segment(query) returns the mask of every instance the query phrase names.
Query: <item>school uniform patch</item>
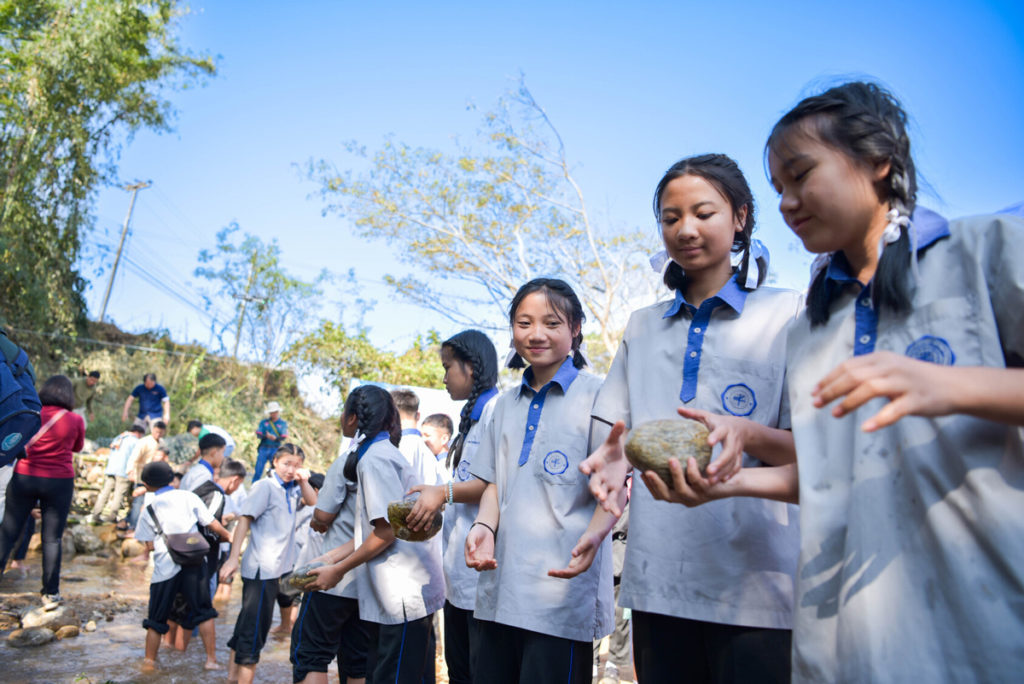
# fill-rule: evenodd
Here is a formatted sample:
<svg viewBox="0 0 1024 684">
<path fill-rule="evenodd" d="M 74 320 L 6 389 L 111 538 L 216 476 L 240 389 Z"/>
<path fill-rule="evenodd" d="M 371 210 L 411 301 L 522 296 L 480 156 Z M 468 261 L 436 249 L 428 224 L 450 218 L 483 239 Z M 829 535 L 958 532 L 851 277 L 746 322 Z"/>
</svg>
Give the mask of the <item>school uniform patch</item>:
<svg viewBox="0 0 1024 684">
<path fill-rule="evenodd" d="M 543 462 L 543 466 L 546 472 L 552 475 L 561 475 L 567 470 L 569 462 L 567 456 L 561 451 L 555 450 L 548 453 L 545 457 Z"/>
<path fill-rule="evenodd" d="M 950 345 L 945 339 L 930 335 L 924 335 L 907 346 L 905 353 L 908 357 L 941 365 L 954 365 L 956 357 Z"/>
<path fill-rule="evenodd" d="M 738 384 L 729 385 L 721 395 L 722 405 L 724 409 L 730 414 L 742 417 L 748 416 L 753 412 L 757 405 L 756 397 L 752 389 L 745 384 L 740 383 Z"/>
<path fill-rule="evenodd" d="M 459 463 L 456 469 L 456 473 L 459 480 L 463 482 L 467 481 L 471 478 L 470 467 L 470 462 L 464 458 Z"/>
</svg>

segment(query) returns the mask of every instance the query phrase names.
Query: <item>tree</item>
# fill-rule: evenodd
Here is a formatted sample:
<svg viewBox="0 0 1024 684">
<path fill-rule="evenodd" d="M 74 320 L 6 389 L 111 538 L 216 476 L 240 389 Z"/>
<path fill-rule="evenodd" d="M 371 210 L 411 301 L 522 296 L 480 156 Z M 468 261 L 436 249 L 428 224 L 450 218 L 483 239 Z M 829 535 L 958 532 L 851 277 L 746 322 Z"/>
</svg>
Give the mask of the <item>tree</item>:
<svg viewBox="0 0 1024 684">
<path fill-rule="evenodd" d="M 280 263 L 281 250 L 275 239 L 268 244 L 252 234 L 237 235 L 240 229 L 236 222 L 217 233 L 217 246 L 212 250 L 202 250 L 198 258 L 201 265 L 195 271 L 195 276 L 209 279 L 215 286 L 215 290 L 204 295 L 207 309 L 214 308 L 217 300 L 225 300 L 236 314 L 215 332 L 224 350 L 224 335 L 234 327 L 234 356 L 238 356 L 239 345 L 244 341 L 246 354 L 268 369 L 276 368 L 281 362 L 283 353 L 299 335 L 305 333 L 329 276 L 324 270 L 311 282 L 304 281 L 289 274 Z"/>
<path fill-rule="evenodd" d="M 640 297 L 653 297 L 655 282 L 646 258 L 655 248 L 653 237 L 638 231 L 617 234 L 596 226 L 572 171 L 562 139 L 546 113 L 521 81 L 518 89 L 501 100 L 496 110 L 485 117 L 485 135 L 491 152 L 483 156 L 461 148 L 455 155 L 389 141 L 371 155 L 354 143 L 347 144 L 347 151 L 369 161 L 369 170 L 359 175 L 340 171 L 328 160 L 311 163 L 308 174 L 319 184 L 325 212 L 350 218 L 357 232 L 366 239 L 384 239 L 394 247 L 397 258 L 430 276 L 430 282 L 414 276 L 387 276 L 387 281 L 403 298 L 438 312 L 460 325 L 494 328 L 503 327 L 506 308 L 517 289 L 526 281 L 540 275 L 562 274 L 575 286 L 603 347 L 614 350 L 627 316 Z"/>
<path fill-rule="evenodd" d="M 341 324 L 322 319 L 319 327 L 295 342 L 285 355 L 286 360 L 296 363 L 303 370 L 321 375 L 345 397 L 352 379 L 441 389 L 444 372 L 439 355 L 441 340 L 438 332 L 431 330 L 426 337 L 418 336 L 408 350 L 400 354 L 379 350 L 370 342 L 365 327 L 352 334 Z"/>
<path fill-rule="evenodd" d="M 118 145 L 140 129 L 169 130 L 172 110 L 162 93 L 167 89 L 192 85 L 215 71 L 211 59 L 184 53 L 172 32 L 181 13 L 173 0 L 0 0 L 0 266 L 5 276 L 0 282 L 1 317 L 14 326 L 72 334 L 85 323 L 84 282 L 76 267 L 83 235 L 93 226 L 92 206 L 98 186 L 115 180 Z"/>
</svg>

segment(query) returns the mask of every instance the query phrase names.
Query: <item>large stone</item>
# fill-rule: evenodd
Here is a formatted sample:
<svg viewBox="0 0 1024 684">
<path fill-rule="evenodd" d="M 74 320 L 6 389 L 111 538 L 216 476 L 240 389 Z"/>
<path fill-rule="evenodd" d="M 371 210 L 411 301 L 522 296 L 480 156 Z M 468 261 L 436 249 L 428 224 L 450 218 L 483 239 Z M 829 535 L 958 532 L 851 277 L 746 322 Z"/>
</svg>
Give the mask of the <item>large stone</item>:
<svg viewBox="0 0 1024 684">
<path fill-rule="evenodd" d="M 309 574 L 311 570 L 318 567 L 322 567 L 324 563 L 319 561 L 315 561 L 297 568 L 292 572 L 287 581 L 289 585 L 301 591 L 307 591 L 309 585 L 315 581 L 318 576 Z"/>
<path fill-rule="evenodd" d="M 80 632 L 80 628 L 76 625 L 67 625 L 58 629 L 55 633 L 56 639 L 60 640 L 79 636 Z"/>
<path fill-rule="evenodd" d="M 32 627 L 12 631 L 8 637 L 8 644 L 13 647 L 34 647 L 42 645 L 54 640 L 55 634 L 52 630 L 42 627 Z"/>
<path fill-rule="evenodd" d="M 31 609 L 21 615 L 21 626 L 25 628 L 44 627 L 55 631 L 65 626 L 72 625 L 77 627 L 79 623 L 79 618 L 73 609 L 69 606 L 62 604 L 50 611 L 42 607 Z"/>
<path fill-rule="evenodd" d="M 105 547 L 103 540 L 94 532 L 90 526 L 82 525 L 71 527 L 71 533 L 75 549 L 78 553 L 93 554 Z"/>
<path fill-rule="evenodd" d="M 105 470 L 103 466 L 97 464 L 90 467 L 85 477 L 86 481 L 90 484 L 95 484 L 103 479 L 105 475 Z"/>
<path fill-rule="evenodd" d="M 121 553 L 124 558 L 132 558 L 140 555 L 146 552 L 146 548 L 145 544 L 132 538 L 124 539 L 121 546 Z"/>
<path fill-rule="evenodd" d="M 653 471 L 670 487 L 673 481 L 668 462 L 668 458 L 677 458 L 685 471 L 687 462 L 690 457 L 695 458 L 702 475 L 711 459 L 712 448 L 707 442 L 709 431 L 702 423 L 684 418 L 673 419 L 651 421 L 638 426 L 631 430 L 625 445 L 626 457 L 635 468 L 642 472 Z"/>
<path fill-rule="evenodd" d="M 406 518 L 414 506 L 418 497 L 418 493 L 388 504 L 388 520 L 396 538 L 405 541 L 424 541 L 431 538 L 440 531 L 443 523 L 443 514 L 439 511 L 435 514 L 434 518 L 427 527 L 414 531 L 406 525 Z"/>
</svg>

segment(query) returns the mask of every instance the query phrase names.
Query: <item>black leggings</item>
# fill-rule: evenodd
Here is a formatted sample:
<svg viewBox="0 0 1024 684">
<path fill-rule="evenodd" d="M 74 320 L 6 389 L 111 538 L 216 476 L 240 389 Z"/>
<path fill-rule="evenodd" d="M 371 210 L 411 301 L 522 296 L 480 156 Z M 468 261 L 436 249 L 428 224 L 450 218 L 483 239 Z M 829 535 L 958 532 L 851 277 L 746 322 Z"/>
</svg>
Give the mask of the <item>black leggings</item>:
<svg viewBox="0 0 1024 684">
<path fill-rule="evenodd" d="M 73 496 L 74 482 L 73 478 L 48 478 L 14 473 L 7 487 L 5 512 L 0 528 L 0 568 L 6 568 L 8 558 L 16 546 L 27 519 L 38 500 L 42 514 L 41 523 L 43 582 L 41 594 L 59 594 L 59 580 L 61 562 L 62 538 Z"/>
</svg>

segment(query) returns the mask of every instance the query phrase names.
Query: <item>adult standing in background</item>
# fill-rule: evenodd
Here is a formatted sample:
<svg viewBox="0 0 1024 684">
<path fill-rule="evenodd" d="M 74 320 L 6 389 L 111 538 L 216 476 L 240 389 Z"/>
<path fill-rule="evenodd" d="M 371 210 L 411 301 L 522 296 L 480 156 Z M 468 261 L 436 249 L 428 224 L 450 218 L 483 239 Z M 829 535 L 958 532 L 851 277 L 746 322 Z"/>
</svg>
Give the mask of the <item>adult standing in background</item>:
<svg viewBox="0 0 1024 684">
<path fill-rule="evenodd" d="M 0 528 L 0 568 L 4 568 L 32 509 L 39 502 L 42 515 L 42 526 L 43 602 L 46 607 L 60 603 L 59 585 L 63 534 L 71 504 L 74 488 L 73 452 L 81 450 L 84 443 L 85 428 L 83 419 L 74 412 L 74 393 L 71 380 L 62 374 L 48 379 L 40 391 L 42 428 L 27 444 L 25 454 L 17 463 L 7 490 L 5 513 Z"/>
<path fill-rule="evenodd" d="M 97 387 L 100 377 L 100 371 L 93 370 L 83 377 L 78 377 L 72 380 L 75 404 L 74 412 L 82 417 L 85 425 L 94 420 L 94 399 L 98 391 Z"/>
<path fill-rule="evenodd" d="M 268 417 L 262 420 L 257 427 L 256 435 L 260 440 L 258 447 L 253 479 L 254 483 L 262 477 L 264 468 L 272 459 L 279 447 L 288 437 L 288 425 L 280 416 L 281 408 L 277 401 L 272 401 L 267 404 L 266 411 Z"/>
<path fill-rule="evenodd" d="M 150 431 L 155 421 L 162 421 L 166 424 L 170 423 L 170 407 L 169 398 L 165 388 L 157 382 L 155 373 L 146 373 L 143 378 L 143 383 L 135 387 L 125 402 L 122 414 L 122 420 L 127 423 L 132 404 L 135 398 L 139 398 L 139 409 L 135 422 Z"/>
</svg>

